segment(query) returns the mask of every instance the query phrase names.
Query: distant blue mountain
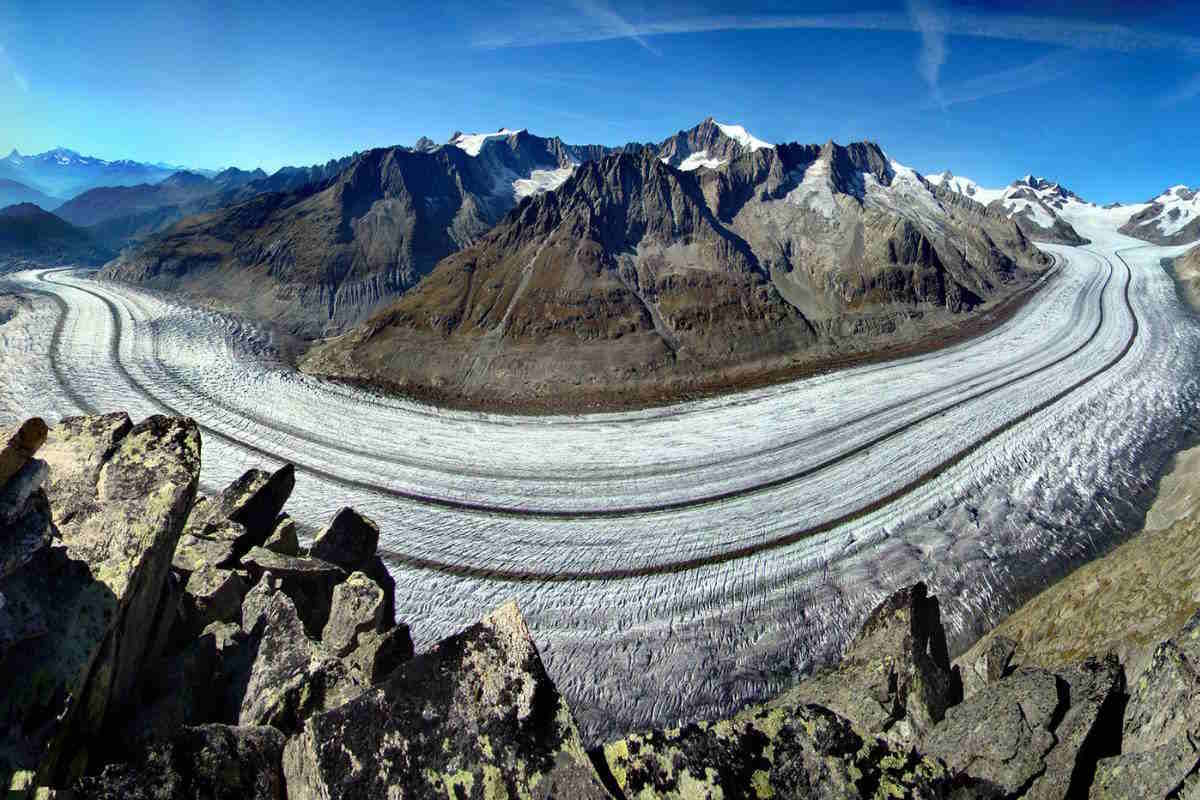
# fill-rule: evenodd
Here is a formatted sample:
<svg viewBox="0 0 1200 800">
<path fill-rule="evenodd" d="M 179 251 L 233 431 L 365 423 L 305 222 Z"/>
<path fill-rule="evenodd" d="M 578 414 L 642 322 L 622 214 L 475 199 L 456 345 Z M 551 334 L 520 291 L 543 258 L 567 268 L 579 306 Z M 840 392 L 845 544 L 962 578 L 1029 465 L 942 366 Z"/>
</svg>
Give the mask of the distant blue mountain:
<svg viewBox="0 0 1200 800">
<path fill-rule="evenodd" d="M 14 149 L 8 156 L 0 160 L 0 178 L 15 181 L 57 199 L 53 206 L 95 187 L 106 186 L 126 186 L 158 183 L 178 171 L 177 167 L 143 163 L 130 160 L 110 161 L 80 154 L 62 147 L 35 155 L 23 155 Z"/>
<path fill-rule="evenodd" d="M 38 190 L 17 181 L 6 179 L 0 179 L 0 208 L 23 203 L 33 203 L 44 209 L 49 210 L 55 208 L 61 201 Z"/>
</svg>

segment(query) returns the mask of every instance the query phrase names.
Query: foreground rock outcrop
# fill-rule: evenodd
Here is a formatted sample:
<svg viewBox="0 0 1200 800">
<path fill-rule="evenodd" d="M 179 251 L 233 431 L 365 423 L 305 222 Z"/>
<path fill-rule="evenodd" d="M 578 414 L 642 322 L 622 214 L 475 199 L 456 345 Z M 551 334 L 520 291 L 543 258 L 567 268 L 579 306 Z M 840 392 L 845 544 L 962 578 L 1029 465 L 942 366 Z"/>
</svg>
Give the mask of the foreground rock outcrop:
<svg viewBox="0 0 1200 800">
<path fill-rule="evenodd" d="M 919 583 L 880 601 L 839 663 L 809 677 L 781 696 L 728 718 L 634 733 L 588 751 L 515 603 L 504 604 L 476 624 L 416 654 L 406 625 L 394 620 L 394 586 L 378 553 L 379 527 L 353 509 L 341 509 L 305 550 L 296 539 L 296 524 L 282 512 L 296 478 L 290 466 L 272 473 L 250 470 L 216 497 L 196 497 L 201 439 L 192 421 L 154 416 L 137 424 L 119 414 L 67 419 L 50 428 L 37 419 L 0 433 L 0 784 L 14 797 L 290 799 L 383 798 L 658 798 L 1186 798 L 1200 796 L 1200 611 L 1163 641 L 1130 674 L 1115 653 L 1040 665 L 1017 640 L 994 634 L 956 665 L 950 662 L 938 599 Z"/>
</svg>

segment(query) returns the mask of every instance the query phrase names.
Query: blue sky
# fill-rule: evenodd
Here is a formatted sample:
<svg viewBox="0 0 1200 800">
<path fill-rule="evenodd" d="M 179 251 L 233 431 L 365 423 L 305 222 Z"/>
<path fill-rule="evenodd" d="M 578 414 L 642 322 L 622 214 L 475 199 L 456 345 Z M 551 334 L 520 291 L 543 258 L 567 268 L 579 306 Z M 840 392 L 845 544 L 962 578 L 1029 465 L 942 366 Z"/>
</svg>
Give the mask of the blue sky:
<svg viewBox="0 0 1200 800">
<path fill-rule="evenodd" d="M 1055 178 L 1097 202 L 1144 200 L 1172 183 L 1200 184 L 1200 15 L 1186 2 L 911 2 L 857 4 L 780 2 L 683 4 L 594 0 L 361 4 L 352 9 L 307 3 L 75 4 L 51 8 L 40 2 L 0 0 L 0 148 L 36 152 L 60 145 L 93 155 L 210 167 L 309 164 L 375 146 L 410 144 L 421 134 L 444 142 L 452 131 L 521 127 L 576 143 L 657 141 L 710 115 L 772 141 L 877 140 L 891 156 L 926 173 L 948 167 L 988 185 L 1002 185 L 1028 172 Z"/>
</svg>

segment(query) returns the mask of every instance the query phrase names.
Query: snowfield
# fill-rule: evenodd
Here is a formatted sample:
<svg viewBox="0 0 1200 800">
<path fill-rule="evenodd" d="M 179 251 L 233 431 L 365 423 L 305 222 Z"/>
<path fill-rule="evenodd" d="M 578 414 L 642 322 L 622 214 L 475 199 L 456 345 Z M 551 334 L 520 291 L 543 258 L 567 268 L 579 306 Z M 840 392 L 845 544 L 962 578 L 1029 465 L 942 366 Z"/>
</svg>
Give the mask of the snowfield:
<svg viewBox="0 0 1200 800">
<path fill-rule="evenodd" d="M 648 410 L 573 416 L 524 417 L 449 411 L 333 385 L 291 372 L 278 361 L 269 335 L 250 324 L 68 270 L 41 270 L 8 276 L 7 287 L 31 296 L 35 308 L 0 326 L 0 422 L 127 409 L 135 419 L 154 413 L 190 414 L 204 427 L 203 489 L 215 492 L 249 468 L 297 464 L 297 485 L 287 510 L 300 521 L 322 525 L 342 505 L 352 505 L 380 522 L 384 551 L 397 581 L 397 617 L 410 623 L 419 649 L 459 629 L 511 597 L 526 614 L 548 667 L 591 741 L 628 729 L 720 715 L 789 686 L 798 673 L 837 656 L 870 608 L 900 586 L 923 578 L 938 595 L 957 651 L 1048 581 L 1105 550 L 1140 524 L 1148 491 L 1200 405 L 1200 326 L 1181 305 L 1159 259 L 1180 249 L 1157 248 L 1113 233 L 1109 217 L 1080 207 L 1063 213 L 1094 244 L 1079 248 L 1046 245 L 1059 264 L 1045 286 L 1008 323 L 979 338 L 938 352 L 707 400 Z"/>
</svg>

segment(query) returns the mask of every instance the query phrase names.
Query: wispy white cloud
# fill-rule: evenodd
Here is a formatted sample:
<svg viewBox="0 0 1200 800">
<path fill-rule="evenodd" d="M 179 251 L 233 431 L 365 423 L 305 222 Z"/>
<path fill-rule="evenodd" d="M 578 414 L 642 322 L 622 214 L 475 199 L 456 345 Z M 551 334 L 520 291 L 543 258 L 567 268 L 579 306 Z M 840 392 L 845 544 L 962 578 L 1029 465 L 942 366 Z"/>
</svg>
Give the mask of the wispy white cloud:
<svg viewBox="0 0 1200 800">
<path fill-rule="evenodd" d="M 1018 91 L 1053 82 L 1068 76 L 1083 66 L 1084 60 L 1079 51 L 1061 50 L 1036 59 L 1030 63 L 997 71 L 941 86 L 936 103 L 944 108 Z"/>
<path fill-rule="evenodd" d="M 603 0 L 571 0 L 571 5 L 593 23 L 606 30 L 614 31 L 618 34 L 617 38 L 627 38 L 632 40 L 649 52 L 655 55 L 662 55 L 659 51 L 650 45 L 636 27 L 625 19 L 608 3 Z"/>
<path fill-rule="evenodd" d="M 485 48 L 517 47 L 629 38 L 636 35 L 644 40 L 654 36 L 734 30 L 843 29 L 887 31 L 903 31 L 1024 41 L 1082 49 L 1133 52 L 1145 50 L 1173 50 L 1186 55 L 1200 56 L 1200 37 L 1188 35 L 1139 30 L 1126 25 L 1023 15 L 996 15 L 957 10 L 947 10 L 929 17 L 925 29 L 918 27 L 912 16 L 905 12 L 863 12 L 801 15 L 763 14 L 680 17 L 631 23 L 622 19 L 620 24 L 578 14 L 556 15 L 549 11 L 528 28 L 515 27 L 508 30 L 491 32 L 475 39 L 474 45 Z"/>
<path fill-rule="evenodd" d="M 1196 74 L 1186 81 L 1178 86 L 1171 92 L 1161 98 L 1160 105 L 1173 106 L 1187 102 L 1200 96 L 1200 74 Z"/>
<path fill-rule="evenodd" d="M 918 59 L 918 71 L 929 86 L 934 98 L 939 105 L 946 106 L 939 83 L 941 69 L 947 59 L 946 36 L 946 27 L 937 7 L 927 0 L 908 0 L 908 12 L 913 25 L 921 34 L 922 44 Z"/>
</svg>

